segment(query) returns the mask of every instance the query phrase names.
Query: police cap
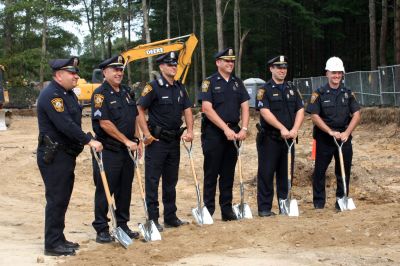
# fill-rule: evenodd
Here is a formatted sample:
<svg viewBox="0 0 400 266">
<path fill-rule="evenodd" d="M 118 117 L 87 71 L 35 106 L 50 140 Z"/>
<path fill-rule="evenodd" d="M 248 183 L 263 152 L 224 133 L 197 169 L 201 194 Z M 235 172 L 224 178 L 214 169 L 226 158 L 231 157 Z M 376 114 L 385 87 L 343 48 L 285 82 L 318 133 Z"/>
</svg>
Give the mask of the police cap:
<svg viewBox="0 0 400 266">
<path fill-rule="evenodd" d="M 64 70 L 68 71 L 72 73 L 78 73 L 79 71 L 78 67 L 79 63 L 79 58 L 77 57 L 72 57 L 68 59 L 54 59 L 49 61 L 49 64 L 53 71 Z"/>
<path fill-rule="evenodd" d="M 108 67 L 120 69 L 124 70 L 124 65 L 125 61 L 123 57 L 121 55 L 118 55 L 114 56 L 105 60 L 99 64 L 99 68 L 102 69 L 108 68 Z"/>
<path fill-rule="evenodd" d="M 225 49 L 216 53 L 214 56 L 216 60 L 220 59 L 229 60 L 235 60 L 235 57 L 233 49 L 230 47 L 229 47 Z"/>
<path fill-rule="evenodd" d="M 282 55 L 278 56 L 277 56 L 271 59 L 267 62 L 268 64 L 268 66 L 273 66 L 288 67 L 288 61 L 286 56 Z"/>
<path fill-rule="evenodd" d="M 157 58 L 156 61 L 159 64 L 164 64 L 177 65 L 177 53 L 172 51 L 173 52 L 169 52 L 162 55 Z"/>
</svg>

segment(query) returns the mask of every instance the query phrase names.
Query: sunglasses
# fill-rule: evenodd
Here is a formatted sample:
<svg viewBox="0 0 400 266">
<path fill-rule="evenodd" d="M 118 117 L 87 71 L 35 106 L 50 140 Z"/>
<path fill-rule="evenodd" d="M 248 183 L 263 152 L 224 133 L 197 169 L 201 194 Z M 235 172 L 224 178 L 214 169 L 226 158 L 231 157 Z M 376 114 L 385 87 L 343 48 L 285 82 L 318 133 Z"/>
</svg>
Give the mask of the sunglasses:
<svg viewBox="0 0 400 266">
<path fill-rule="evenodd" d="M 167 66 L 172 67 L 177 67 L 177 65 L 175 64 L 167 64 Z"/>
</svg>

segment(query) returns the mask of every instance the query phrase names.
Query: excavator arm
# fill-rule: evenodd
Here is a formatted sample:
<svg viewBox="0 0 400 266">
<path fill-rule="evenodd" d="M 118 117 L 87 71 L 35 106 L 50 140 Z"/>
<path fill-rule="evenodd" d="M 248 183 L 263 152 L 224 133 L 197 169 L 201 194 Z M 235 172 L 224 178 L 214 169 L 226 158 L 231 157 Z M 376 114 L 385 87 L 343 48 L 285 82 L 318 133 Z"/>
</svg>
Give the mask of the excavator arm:
<svg viewBox="0 0 400 266">
<path fill-rule="evenodd" d="M 125 64 L 128 64 L 133 61 L 150 57 L 155 56 L 173 51 L 179 52 L 177 71 L 175 76 L 175 80 L 181 80 L 182 83 L 185 83 L 186 76 L 188 72 L 191 62 L 192 55 L 198 42 L 198 40 L 194 34 L 191 34 L 169 39 L 163 40 L 137 46 L 121 53 L 125 60 Z"/>
</svg>

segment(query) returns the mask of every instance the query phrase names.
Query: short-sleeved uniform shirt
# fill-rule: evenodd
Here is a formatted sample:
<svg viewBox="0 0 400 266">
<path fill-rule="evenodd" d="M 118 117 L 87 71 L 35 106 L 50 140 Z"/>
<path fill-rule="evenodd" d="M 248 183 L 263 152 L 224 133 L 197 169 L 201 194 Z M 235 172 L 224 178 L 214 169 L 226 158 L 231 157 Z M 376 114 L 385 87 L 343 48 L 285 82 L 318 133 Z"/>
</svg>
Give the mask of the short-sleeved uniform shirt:
<svg viewBox="0 0 400 266">
<path fill-rule="evenodd" d="M 350 122 L 352 114 L 361 109 L 354 95 L 351 90 L 346 88 L 341 85 L 338 89 L 333 89 L 329 87 L 329 84 L 326 85 L 314 91 L 310 99 L 310 103 L 307 107 L 307 112 L 311 114 L 315 114 L 319 115 L 324 122 L 331 128 L 335 130 L 341 131 L 345 130 Z"/>
<path fill-rule="evenodd" d="M 304 104 L 300 93 L 296 87 L 286 81 L 282 84 L 277 84 L 271 79 L 258 89 L 256 99 L 256 106 L 257 110 L 265 108 L 269 109 L 276 118 L 281 123 L 289 130 L 294 126 L 295 119 L 297 111 L 298 111 L 304 107 Z M 262 127 L 268 131 L 277 131 L 278 129 L 267 123 L 260 114 L 260 123 Z"/>
<path fill-rule="evenodd" d="M 100 126 L 100 120 L 110 120 L 124 136 L 131 140 L 135 137 L 135 123 L 138 112 L 135 100 L 129 93 L 129 88 L 122 85 L 121 84 L 120 89 L 117 93 L 106 80 L 105 82 L 94 91 L 91 101 L 92 113 L 92 121 L 93 129 L 97 136 L 103 138 L 110 137 Z"/>
<path fill-rule="evenodd" d="M 182 112 L 186 109 L 191 107 L 192 105 L 185 87 L 178 81 L 174 81 L 172 85 L 168 84 L 165 78 L 161 76 L 160 80 L 155 80 L 146 85 L 142 92 L 141 96 L 138 101 L 138 105 L 142 106 L 144 109 L 148 109 L 148 123 L 152 126 L 158 126 L 168 130 L 178 130 L 182 124 Z"/>
<path fill-rule="evenodd" d="M 211 103 L 213 108 L 220 118 L 226 123 L 230 123 L 235 124 L 239 123 L 240 119 L 240 110 L 242 102 L 248 101 L 250 97 L 242 81 L 238 78 L 233 75 L 232 74 L 227 82 L 218 72 L 216 72 L 202 82 L 201 92 L 199 96 L 199 100 L 203 101 L 207 101 Z"/>
<path fill-rule="evenodd" d="M 92 139 L 84 133 L 81 128 L 82 107 L 78 104 L 78 98 L 72 90 L 65 90 L 60 84 L 53 80 L 47 87 L 42 90 L 38 98 L 37 109 L 39 131 L 40 135 L 47 135 L 54 141 L 60 144 L 78 144 L 85 145 Z"/>
</svg>

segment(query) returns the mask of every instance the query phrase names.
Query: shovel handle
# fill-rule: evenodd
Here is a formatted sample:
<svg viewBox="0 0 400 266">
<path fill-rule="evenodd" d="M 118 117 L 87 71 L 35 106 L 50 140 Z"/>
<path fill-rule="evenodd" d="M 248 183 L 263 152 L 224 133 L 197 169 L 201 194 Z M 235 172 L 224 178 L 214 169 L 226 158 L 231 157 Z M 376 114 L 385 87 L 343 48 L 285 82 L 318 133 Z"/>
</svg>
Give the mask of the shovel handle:
<svg viewBox="0 0 400 266">
<path fill-rule="evenodd" d="M 145 200 L 145 194 L 142 182 L 142 178 L 141 173 L 139 169 L 138 162 L 138 156 L 137 151 L 132 152 L 129 148 L 130 147 L 127 147 L 128 153 L 131 158 L 132 159 L 134 163 L 135 171 L 138 181 L 140 193 L 143 200 L 144 202 Z"/>
<path fill-rule="evenodd" d="M 342 147 L 344 143 L 342 141 L 340 145 L 334 136 L 333 138 L 335 143 L 338 148 L 339 157 L 341 172 L 343 186 L 344 196 L 347 196 L 347 191 L 346 176 L 344 166 L 344 161 L 343 156 Z"/>
<path fill-rule="evenodd" d="M 289 190 L 291 189 L 292 171 L 292 155 L 291 157 L 292 152 L 292 148 L 294 145 L 294 140 L 292 139 L 288 141 L 289 140 L 285 139 L 284 140 L 288 148 L 287 162 L 288 164 L 288 186 Z"/>
<path fill-rule="evenodd" d="M 237 150 L 238 162 L 239 178 L 241 184 L 243 182 L 242 171 L 242 165 L 241 156 L 241 152 L 243 141 L 235 140 L 233 142 L 236 149 Z"/>
<path fill-rule="evenodd" d="M 99 167 L 101 177 L 107 200 L 107 201 L 110 207 L 111 206 L 113 205 L 113 202 L 109 188 L 108 182 L 106 176 L 104 169 L 104 166 L 102 160 L 102 153 L 97 153 L 94 147 L 92 147 L 92 151 L 95 158 Z"/>
</svg>

